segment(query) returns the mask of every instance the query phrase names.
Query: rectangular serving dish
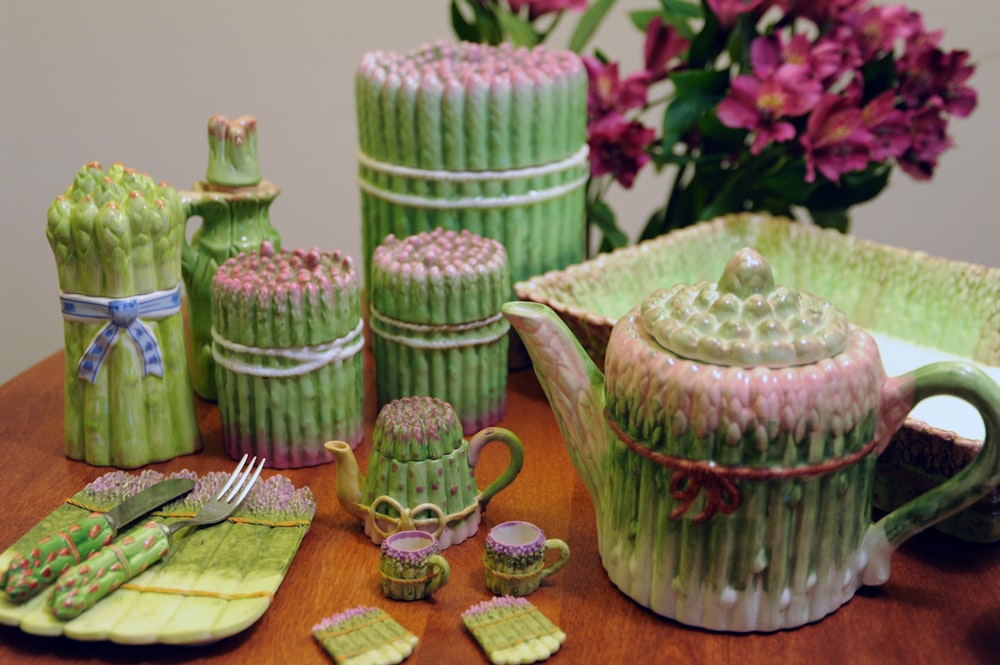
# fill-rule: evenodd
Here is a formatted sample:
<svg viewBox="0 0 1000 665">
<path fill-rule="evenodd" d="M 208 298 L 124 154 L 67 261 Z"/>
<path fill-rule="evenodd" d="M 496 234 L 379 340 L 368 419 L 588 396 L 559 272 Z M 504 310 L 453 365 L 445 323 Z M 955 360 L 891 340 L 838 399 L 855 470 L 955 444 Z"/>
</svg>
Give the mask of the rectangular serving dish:
<svg viewBox="0 0 1000 665">
<path fill-rule="evenodd" d="M 614 322 L 656 289 L 701 281 L 717 281 L 727 260 L 738 249 L 749 246 L 760 252 L 771 265 L 777 282 L 824 297 L 844 310 L 849 320 L 873 332 L 924 349 L 956 356 L 993 371 L 1000 366 L 1000 270 L 964 262 L 952 261 L 766 215 L 740 214 L 702 223 L 515 284 L 517 297 L 549 305 L 566 323 L 600 367 Z M 873 505 L 888 511 L 961 470 L 979 452 L 982 442 L 910 417 L 880 458 Z M 998 489 L 968 509 L 939 524 L 937 529 L 972 542 L 1000 541 L 1000 493 Z"/>
</svg>

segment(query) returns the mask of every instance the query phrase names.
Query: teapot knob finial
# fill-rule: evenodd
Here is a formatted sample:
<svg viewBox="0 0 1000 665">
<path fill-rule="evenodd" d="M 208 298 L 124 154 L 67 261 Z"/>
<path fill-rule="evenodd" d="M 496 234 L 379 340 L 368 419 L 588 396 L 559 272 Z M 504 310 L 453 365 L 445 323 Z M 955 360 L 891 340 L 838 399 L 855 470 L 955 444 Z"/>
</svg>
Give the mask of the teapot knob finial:
<svg viewBox="0 0 1000 665">
<path fill-rule="evenodd" d="M 761 254 L 751 247 L 744 247 L 735 253 L 728 261 L 719 280 L 718 287 L 720 292 L 731 293 L 744 299 L 755 293 L 766 295 L 773 292 L 775 288 L 775 283 L 771 267 Z"/>
</svg>

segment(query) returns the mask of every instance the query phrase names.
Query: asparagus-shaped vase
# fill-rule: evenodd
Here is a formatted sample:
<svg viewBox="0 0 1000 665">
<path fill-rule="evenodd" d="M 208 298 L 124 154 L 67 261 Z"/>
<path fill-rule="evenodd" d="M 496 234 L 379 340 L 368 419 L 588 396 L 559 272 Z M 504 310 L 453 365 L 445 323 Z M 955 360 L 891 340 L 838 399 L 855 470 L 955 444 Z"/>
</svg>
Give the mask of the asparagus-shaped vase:
<svg viewBox="0 0 1000 665">
<path fill-rule="evenodd" d="M 46 234 L 56 260 L 64 322 L 65 350 L 64 428 L 66 456 L 96 465 L 132 468 L 199 451 L 201 444 L 185 353 L 181 301 L 181 249 L 184 239 L 184 216 L 180 197 L 170 186 L 117 163 L 105 172 L 95 161 L 80 169 L 71 185 L 49 208 Z"/>
<path fill-rule="evenodd" d="M 501 241 L 508 252 L 513 281 L 583 260 L 585 249 L 584 187 L 589 172 L 586 144 L 587 76 L 580 60 L 573 52 L 475 44 L 438 42 L 407 53 L 380 51 L 366 53 L 358 66 L 355 91 L 360 145 L 359 170 L 366 285 L 373 251 L 391 233 L 400 238 L 439 227 L 468 230 Z"/>
<path fill-rule="evenodd" d="M 500 421 L 505 411 L 509 322 L 500 315 L 500 306 L 509 298 L 510 282 L 507 254 L 500 242 L 465 231 L 457 232 L 439 228 L 400 239 L 391 235 L 375 250 L 371 274 L 372 284 L 369 317 L 375 356 L 376 384 L 379 407 L 406 395 L 432 395 L 453 406 L 467 435 Z"/>
<path fill-rule="evenodd" d="M 617 322 L 609 339 L 603 376 L 554 312 L 539 303 L 511 302 L 502 307 L 526 345 L 561 428 L 572 461 L 594 501 L 601 559 L 612 581 L 629 596 L 658 613 L 687 624 L 727 631 L 771 631 L 817 621 L 851 599 L 858 587 L 887 581 L 891 553 L 907 538 L 978 500 L 1000 483 L 1000 386 L 971 364 L 936 363 L 887 379 L 875 341 L 829 301 L 776 284 L 770 267 L 756 251 L 746 247 L 731 258 L 718 283 L 682 284 L 656 291 Z M 915 403 L 934 394 L 958 395 L 979 410 L 988 433 L 977 459 L 961 473 L 872 524 L 871 499 L 876 460 Z"/>
<path fill-rule="evenodd" d="M 323 444 L 332 438 L 343 439 L 355 447 L 363 437 L 363 335 L 360 280 L 351 258 L 338 252 L 328 253 L 317 250 L 276 251 L 266 240 L 258 252 L 242 253 L 224 262 L 215 273 L 212 288 L 212 350 L 218 386 L 218 400 L 224 448 L 236 459 L 247 453 L 265 457 L 269 465 L 280 468 L 308 466 L 333 461 Z"/>
<path fill-rule="evenodd" d="M 191 243 L 183 245 L 183 273 L 187 296 L 187 352 L 194 390 L 202 398 L 214 400 L 218 397 L 211 348 L 211 282 L 217 268 L 225 260 L 242 252 L 256 251 L 265 240 L 280 249 L 280 236 L 270 223 L 269 207 L 280 191 L 277 186 L 261 178 L 258 162 L 256 120 L 250 116 L 241 116 L 231 120 L 216 114 L 208 122 L 209 158 L 206 181 L 197 182 L 192 191 L 182 193 L 186 218 L 201 216 L 202 224 L 192 237 Z"/>
</svg>

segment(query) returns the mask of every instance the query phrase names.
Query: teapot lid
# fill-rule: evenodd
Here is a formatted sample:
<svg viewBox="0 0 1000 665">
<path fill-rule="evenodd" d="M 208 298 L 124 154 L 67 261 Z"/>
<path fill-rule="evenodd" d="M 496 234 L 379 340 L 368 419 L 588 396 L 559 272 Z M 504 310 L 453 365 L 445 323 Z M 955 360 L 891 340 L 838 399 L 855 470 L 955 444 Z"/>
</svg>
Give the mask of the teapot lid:
<svg viewBox="0 0 1000 665">
<path fill-rule="evenodd" d="M 383 406 L 376 419 L 373 435 L 373 451 L 378 451 L 385 458 L 398 461 L 419 461 L 442 458 L 462 446 L 464 442 L 462 426 L 454 409 L 449 403 L 431 396 L 409 396 L 396 399 Z"/>
<path fill-rule="evenodd" d="M 846 348 L 849 329 L 846 315 L 829 301 L 785 286 L 775 286 L 771 267 L 756 250 L 746 247 L 736 252 L 726 265 L 718 284 L 703 281 L 690 285 L 682 284 L 653 292 L 640 307 L 643 328 L 658 344 L 680 357 L 720 365 L 784 367 L 808 364 L 839 354 Z"/>
</svg>

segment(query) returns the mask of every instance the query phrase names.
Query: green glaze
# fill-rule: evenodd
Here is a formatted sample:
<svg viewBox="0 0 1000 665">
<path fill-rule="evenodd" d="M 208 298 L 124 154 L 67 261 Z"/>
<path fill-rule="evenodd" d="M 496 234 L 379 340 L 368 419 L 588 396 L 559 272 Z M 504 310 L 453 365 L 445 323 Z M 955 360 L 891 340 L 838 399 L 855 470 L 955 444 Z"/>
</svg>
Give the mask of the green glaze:
<svg viewBox="0 0 1000 665">
<path fill-rule="evenodd" d="M 337 497 L 343 508 L 363 522 L 366 534 L 377 544 L 396 531 L 417 529 L 434 533 L 442 549 L 461 542 L 475 533 L 489 500 L 513 481 L 523 465 L 524 455 L 523 445 L 514 433 L 502 428 L 487 427 L 465 441 L 455 410 L 447 403 L 431 396 L 416 396 L 397 399 L 382 408 L 376 420 L 366 475 L 362 476 L 350 446 L 341 440 L 326 443 L 337 464 Z M 494 441 L 503 444 L 511 454 L 506 469 L 481 492 L 476 486 L 475 467 L 483 448 Z"/>
<path fill-rule="evenodd" d="M 391 535 L 381 543 L 379 570 L 380 587 L 384 595 L 389 599 L 406 601 L 426 599 L 448 582 L 450 578 L 450 565 L 440 554 L 440 549 L 436 537 L 423 531 L 402 531 Z"/>
<path fill-rule="evenodd" d="M 526 599 L 510 596 L 502 596 L 475 604 L 462 613 L 462 621 L 468 631 L 473 635 L 491 663 L 502 665 L 526 664 L 543 661 L 557 652 L 567 635 Z"/>
<path fill-rule="evenodd" d="M 547 539 L 539 528 L 531 523 L 520 521 L 512 521 L 499 524 L 491 529 L 485 543 L 483 559 L 487 588 L 496 595 L 527 596 L 539 588 L 541 581 L 564 566 L 568 561 L 570 551 L 568 546 L 563 540 L 552 538 Z M 546 566 L 546 556 L 548 552 L 555 552 L 558 556 Z"/>
<path fill-rule="evenodd" d="M 89 609 L 101 599 L 166 556 L 169 548 L 169 542 L 165 533 L 157 523 L 151 521 L 130 531 L 114 543 L 103 548 L 95 555 L 67 570 L 60 576 L 49 602 L 52 613 L 58 620 L 70 620 Z"/>
<path fill-rule="evenodd" d="M 403 237 L 441 227 L 454 230 L 464 229 L 499 241 L 508 249 L 512 277 L 516 280 L 581 261 L 585 254 L 584 187 L 570 185 L 586 179 L 589 166 L 585 159 L 556 173 L 502 178 L 462 179 L 462 174 L 528 168 L 559 162 L 577 154 L 586 143 L 587 74 L 576 54 L 537 47 L 529 51 L 505 45 L 495 47 L 469 43 L 449 44 L 439 42 L 404 53 L 377 51 L 364 54 L 355 77 L 359 145 L 362 155 L 382 164 L 457 175 L 453 178 L 415 172 L 393 172 L 363 161 L 359 166 L 365 281 L 369 299 L 374 295 L 371 279 L 371 255 L 388 234 Z M 559 187 L 567 186 L 570 190 L 544 201 L 503 202 L 502 198 Z M 448 205 L 455 200 L 499 199 L 501 205 Z M 420 197 L 421 203 L 396 200 L 383 194 Z"/>
<path fill-rule="evenodd" d="M 139 318 L 157 340 L 163 375 L 145 374 L 142 359 L 124 332 L 108 352 L 92 383 L 78 375 L 78 366 L 98 332 L 105 328 L 107 321 L 89 322 L 64 319 L 65 355 L 64 424 L 66 456 L 100 466 L 132 468 L 198 451 L 201 447 L 190 377 L 184 356 L 183 320 L 180 312 L 154 320 Z M 166 182 L 157 184 L 147 175 L 117 163 L 105 171 L 96 161 L 79 170 L 72 185 L 49 207 L 46 234 L 56 260 L 60 289 L 65 295 L 120 299 L 175 289 L 180 285 L 184 222 L 181 198 Z"/>
<path fill-rule="evenodd" d="M 369 318 L 375 358 L 376 385 L 379 408 L 400 397 L 411 395 L 433 395 L 453 405 L 465 433 L 470 434 L 499 421 L 505 413 L 509 324 L 499 314 L 500 305 L 509 298 L 510 274 L 506 251 L 499 242 L 464 231 L 456 232 L 439 228 L 402 238 L 389 235 L 373 254 L 371 273 L 372 287 Z"/>
<path fill-rule="evenodd" d="M 12 562 L 4 578 L 3 590 L 13 602 L 23 602 L 33 597 L 46 588 L 62 570 L 78 562 L 90 553 L 111 542 L 115 532 L 106 518 L 101 513 L 95 513 L 64 530 L 42 539 L 32 549 Z"/>
<path fill-rule="evenodd" d="M 400 662 L 410 655 L 419 639 L 380 608 L 358 606 L 323 619 L 312 628 L 313 635 L 336 663 L 380 665 L 393 665 Z"/>
<path fill-rule="evenodd" d="M 216 335 L 213 345 L 223 445 L 235 460 L 247 453 L 265 457 L 269 465 L 279 468 L 310 466 L 333 461 L 323 444 L 330 439 L 343 439 L 357 447 L 363 436 L 363 337 L 361 331 L 361 284 L 351 258 L 339 252 L 306 251 L 301 249 L 276 251 L 266 240 L 258 251 L 243 253 L 224 262 L 217 270 L 212 283 L 212 316 Z M 340 344 L 341 352 L 326 353 Z"/>
<path fill-rule="evenodd" d="M 710 340 L 722 327 L 698 316 L 722 300 L 694 297 L 678 307 L 660 291 L 620 319 L 610 337 L 603 375 L 552 309 L 537 303 L 507 303 L 502 309 L 524 341 L 557 418 L 572 461 L 595 503 L 601 559 L 612 581 L 626 594 L 657 613 L 688 624 L 726 631 L 771 631 L 815 621 L 838 609 L 862 584 L 881 584 L 888 578 L 890 554 L 907 538 L 978 500 L 1000 483 L 1000 455 L 994 433 L 1000 422 L 1000 388 L 983 372 L 965 363 L 938 363 L 888 379 L 871 335 L 851 324 L 840 342 L 841 318 L 811 304 L 785 320 L 810 323 L 803 334 L 823 343 L 804 345 L 811 354 L 825 347 L 812 362 L 777 353 L 771 366 L 762 352 L 757 363 L 692 360 L 664 347 L 688 321 L 703 321 L 701 332 Z M 871 525 L 871 497 L 877 457 L 917 402 L 937 393 L 959 396 L 980 410 L 988 434 L 981 454 L 958 475 Z M 749 300 L 759 293 L 780 293 L 762 264 L 736 280 L 728 267 L 717 290 Z M 713 351 L 713 359 L 732 357 L 699 340 L 686 348 Z M 748 254 L 742 253 L 729 264 L 746 267 Z M 809 322 L 802 311 L 823 314 Z"/>
<path fill-rule="evenodd" d="M 185 218 L 200 217 L 203 224 L 194 232 L 190 244 L 183 242 L 182 270 L 187 296 L 187 313 L 186 326 L 188 362 L 194 391 L 204 399 L 217 400 L 217 389 L 211 351 L 212 310 L 211 305 L 211 282 L 217 268 L 227 259 L 240 253 L 258 250 L 265 240 L 280 250 L 281 244 L 280 234 L 272 226 L 268 210 L 280 191 L 276 185 L 260 178 L 257 157 L 256 123 L 250 116 L 242 116 L 230 121 L 221 116 L 214 116 L 208 121 L 209 153 L 208 180 L 194 184 L 193 191 L 182 192 Z"/>
</svg>

